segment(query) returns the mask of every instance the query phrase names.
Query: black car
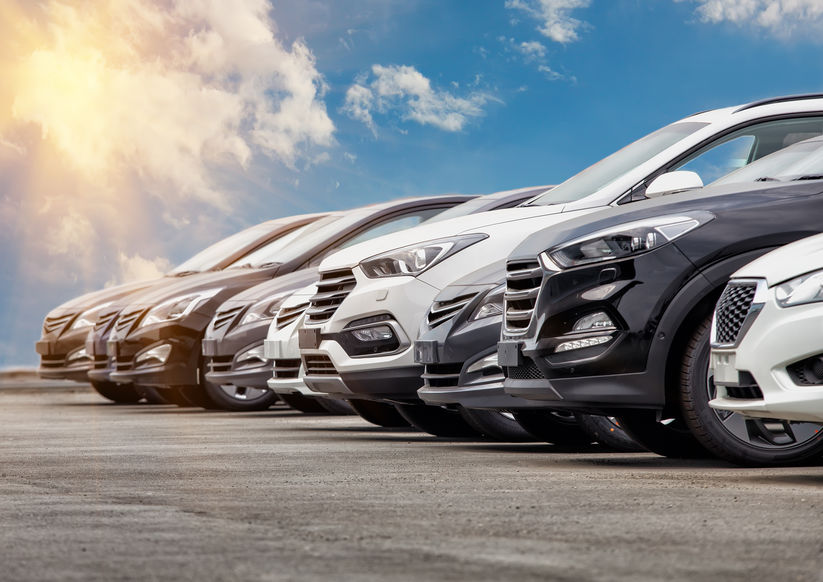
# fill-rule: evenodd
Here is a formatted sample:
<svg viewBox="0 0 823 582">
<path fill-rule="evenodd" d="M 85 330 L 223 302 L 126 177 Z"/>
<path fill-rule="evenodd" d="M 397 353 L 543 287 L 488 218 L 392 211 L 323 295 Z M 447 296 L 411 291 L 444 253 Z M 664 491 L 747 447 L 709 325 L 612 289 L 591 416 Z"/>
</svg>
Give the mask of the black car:
<svg viewBox="0 0 823 582">
<path fill-rule="evenodd" d="M 410 227 L 445 209 L 465 201 L 470 197 L 453 195 L 411 199 L 375 205 L 351 211 L 334 212 L 316 221 L 296 229 L 240 259 L 221 272 L 194 275 L 174 286 L 139 295 L 119 314 L 107 343 L 107 352 L 115 367 L 108 374 L 109 381 L 159 389 L 164 399 L 183 405 L 196 405 L 212 408 L 218 405 L 204 388 L 205 365 L 201 353 L 201 342 L 207 328 L 221 304 L 237 293 L 275 277 L 316 266 L 329 251 L 339 248 L 343 243 L 354 244 L 362 234 L 369 237 L 379 235 L 371 232 L 385 229 L 388 233 L 399 228 Z M 378 214 L 381 218 L 378 225 L 373 222 Z"/>
<path fill-rule="evenodd" d="M 180 278 L 201 272 L 219 270 L 234 262 L 239 258 L 294 228 L 317 219 L 321 214 L 290 217 L 268 221 L 246 229 L 215 243 L 184 262 L 161 278 L 116 286 L 80 296 L 52 310 L 45 319 L 43 326 L 43 335 L 36 345 L 36 350 L 41 356 L 39 373 L 42 378 L 66 379 L 84 383 L 90 381 L 86 373 L 95 366 L 95 352 L 93 344 L 86 344 L 90 331 L 95 328 L 104 328 L 116 318 L 119 308 L 130 301 L 130 297 L 147 289 L 177 284 Z M 118 386 L 103 378 L 91 378 L 92 385 L 101 395 L 116 401 L 135 401 L 140 398 L 131 386 Z M 105 368 L 105 344 L 103 350 L 97 352 Z"/>
<path fill-rule="evenodd" d="M 539 401 L 552 408 L 619 416 L 622 426 L 646 448 L 668 456 L 697 456 L 711 453 L 740 464 L 791 464 L 819 456 L 823 450 L 822 426 L 811 423 L 766 422 L 708 408 L 708 402 L 715 392 L 709 371 L 709 341 L 711 316 L 730 275 L 741 266 L 779 246 L 823 231 L 823 161 L 823 139 L 801 142 L 734 173 L 697 193 L 683 193 L 591 215 L 534 234 L 511 255 L 508 264 L 504 327 L 498 349 L 507 394 Z M 741 322 L 751 304 L 741 299 L 736 308 Z"/>
<path fill-rule="evenodd" d="M 415 341 L 415 360 L 424 365 L 423 386 L 416 393 L 426 404 L 456 409 L 466 423 L 485 436 L 499 440 L 511 441 L 540 439 L 557 444 L 574 445 L 597 441 L 612 448 L 631 451 L 639 448 L 610 417 L 551 410 L 542 402 L 515 397 L 504 392 L 502 370 L 498 364 L 497 345 L 501 331 L 506 274 L 493 266 L 481 269 L 441 291 L 421 324 L 419 339 Z"/>
</svg>

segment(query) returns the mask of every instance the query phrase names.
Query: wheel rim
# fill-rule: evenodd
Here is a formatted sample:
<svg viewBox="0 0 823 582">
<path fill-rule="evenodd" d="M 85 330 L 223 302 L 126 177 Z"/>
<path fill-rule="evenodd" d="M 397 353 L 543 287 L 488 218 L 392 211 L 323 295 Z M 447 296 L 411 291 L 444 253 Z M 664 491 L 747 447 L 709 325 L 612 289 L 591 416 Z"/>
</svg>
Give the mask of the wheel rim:
<svg viewBox="0 0 823 582">
<path fill-rule="evenodd" d="M 816 423 L 809 422 L 747 417 L 742 414 L 725 410 L 711 409 L 720 426 L 730 435 L 739 441 L 756 448 L 775 451 L 788 450 L 802 446 L 817 438 L 823 425 Z M 713 380 L 713 374 L 707 363 L 706 380 L 706 389 L 710 400 L 715 399 L 717 390 Z"/>
<path fill-rule="evenodd" d="M 245 402 L 252 401 L 267 395 L 269 393 L 268 389 L 255 388 L 253 387 L 237 386 L 229 384 L 225 385 L 219 385 L 222 392 L 232 399 Z"/>
</svg>

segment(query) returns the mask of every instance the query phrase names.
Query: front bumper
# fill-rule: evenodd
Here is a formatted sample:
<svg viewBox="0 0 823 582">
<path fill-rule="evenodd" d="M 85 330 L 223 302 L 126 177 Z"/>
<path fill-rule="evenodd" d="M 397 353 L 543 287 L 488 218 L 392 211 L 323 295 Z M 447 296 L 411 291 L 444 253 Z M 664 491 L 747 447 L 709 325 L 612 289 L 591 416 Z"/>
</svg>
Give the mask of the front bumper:
<svg viewBox="0 0 823 582">
<path fill-rule="evenodd" d="M 793 378 L 789 371 L 791 366 L 811 357 L 823 354 L 823 304 L 817 303 L 781 308 L 774 302 L 774 290 L 769 290 L 768 297 L 759 313 L 734 348 L 722 348 L 713 346 L 711 363 L 718 395 L 709 405 L 714 408 L 728 410 L 755 417 L 817 422 L 823 421 L 823 384 L 801 384 Z M 758 399 L 757 390 L 740 390 L 739 386 L 759 389 L 763 397 Z"/>
<path fill-rule="evenodd" d="M 267 333 L 271 320 L 238 327 L 219 337 L 209 337 L 208 332 L 201 344 L 206 381 L 219 385 L 233 385 L 239 387 L 247 387 L 261 389 L 268 389 L 267 380 L 271 377 L 272 369 L 272 361 L 249 360 L 237 361 L 238 356 L 251 349 L 262 344 Z"/>
<path fill-rule="evenodd" d="M 309 396 L 314 397 L 319 395 L 308 388 L 303 380 L 304 376 L 304 368 L 300 359 L 297 331 L 302 316 L 282 329 L 276 331 L 273 335 L 264 341 L 264 354 L 274 362 L 267 378 L 267 386 L 277 394 Z"/>
<path fill-rule="evenodd" d="M 36 351 L 40 356 L 40 364 L 37 372 L 42 379 L 62 379 L 80 382 L 88 382 L 87 372 L 92 366 L 92 356 L 87 353 L 86 346 L 86 338 L 90 328 L 85 328 L 78 330 L 69 330 L 63 335 L 59 337 L 42 339 L 36 342 L 35 347 Z"/>
<path fill-rule="evenodd" d="M 163 388 L 167 387 L 193 385 L 198 384 L 200 375 L 200 335 L 192 330 L 178 326 L 160 326 L 141 333 L 131 334 L 124 340 L 108 340 L 107 353 L 115 362 L 115 369 L 108 374 L 110 380 L 117 383 L 132 383 L 139 386 L 146 386 Z M 171 344 L 171 351 L 165 363 L 153 365 L 136 364 L 136 357 L 145 350 L 164 344 Z"/>
</svg>

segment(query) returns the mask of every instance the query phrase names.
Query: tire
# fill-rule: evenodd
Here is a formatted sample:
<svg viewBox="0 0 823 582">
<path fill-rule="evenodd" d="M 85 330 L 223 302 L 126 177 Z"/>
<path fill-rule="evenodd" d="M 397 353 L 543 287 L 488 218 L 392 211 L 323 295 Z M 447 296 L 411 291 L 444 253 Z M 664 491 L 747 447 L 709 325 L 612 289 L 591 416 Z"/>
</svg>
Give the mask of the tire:
<svg viewBox="0 0 823 582">
<path fill-rule="evenodd" d="M 550 443 L 569 446 L 587 445 L 593 442 L 593 438 L 581 429 L 572 413 L 549 410 L 525 410 L 514 413 L 515 420 L 536 439 Z"/>
<path fill-rule="evenodd" d="M 696 438 L 703 446 L 718 457 L 736 464 L 747 466 L 782 466 L 802 464 L 813 459 L 817 462 L 823 453 L 823 425 L 809 422 L 792 422 L 780 420 L 747 418 L 740 414 L 711 409 L 708 404 L 716 392 L 709 370 L 711 318 L 707 318 L 694 331 L 685 349 L 681 363 L 679 383 L 679 393 L 685 422 Z"/>
<path fill-rule="evenodd" d="M 464 420 L 459 411 L 446 409 L 441 407 L 422 404 L 399 404 L 394 406 L 405 420 L 415 428 L 422 431 L 438 437 L 479 437 L 480 433 Z"/>
<path fill-rule="evenodd" d="M 358 415 L 369 423 L 382 427 L 389 428 L 407 428 L 411 424 L 403 418 L 393 405 L 378 402 L 359 399 L 349 400 L 349 404 Z"/>
<path fill-rule="evenodd" d="M 167 387 L 165 388 L 156 388 L 156 391 L 165 402 L 184 408 L 196 406 L 190 402 L 177 387 Z"/>
<path fill-rule="evenodd" d="M 211 401 L 221 410 L 242 412 L 247 411 L 262 411 L 267 409 L 279 400 L 278 395 L 269 389 L 238 387 L 231 385 L 222 386 L 211 382 L 205 382 L 205 388 L 206 392 Z"/>
<path fill-rule="evenodd" d="M 152 387 L 144 386 L 137 388 L 137 390 L 148 404 L 163 404 L 161 405 L 174 404 L 171 402 L 162 397 L 161 391 Z"/>
<path fill-rule="evenodd" d="M 617 419 L 624 431 L 633 439 L 650 451 L 669 458 L 690 459 L 705 458 L 713 456 L 694 438 L 681 416 L 659 420 L 655 411 L 633 411 L 620 415 Z"/>
<path fill-rule="evenodd" d="M 616 451 L 627 452 L 641 452 L 646 450 L 643 446 L 629 436 L 622 428 L 619 423 L 614 417 L 610 417 L 580 413 L 574 413 L 580 428 L 592 438 L 605 447 Z"/>
<path fill-rule="evenodd" d="M 91 383 L 94 389 L 103 397 L 117 404 L 125 404 L 138 403 L 142 396 L 135 390 L 134 385 L 128 384 L 119 384 L 112 382 L 104 382 L 92 381 Z"/>
<path fill-rule="evenodd" d="M 305 397 L 299 394 L 281 394 L 280 399 L 282 400 L 292 408 L 301 412 L 308 413 L 327 413 L 326 409 L 321 406 L 318 399 Z"/>
<path fill-rule="evenodd" d="M 509 414 L 493 410 L 468 409 L 460 407 L 460 416 L 481 435 L 490 439 L 505 442 L 525 442 L 534 441 L 536 437 L 527 431 Z"/>
<path fill-rule="evenodd" d="M 317 401 L 327 412 L 333 415 L 356 415 L 356 413 L 347 401 L 327 398 L 318 398 Z"/>
<path fill-rule="evenodd" d="M 184 400 L 188 402 L 190 406 L 200 407 L 209 410 L 216 410 L 220 408 L 207 392 L 204 384 L 200 384 L 180 386 L 176 388 L 182 396 Z"/>
</svg>

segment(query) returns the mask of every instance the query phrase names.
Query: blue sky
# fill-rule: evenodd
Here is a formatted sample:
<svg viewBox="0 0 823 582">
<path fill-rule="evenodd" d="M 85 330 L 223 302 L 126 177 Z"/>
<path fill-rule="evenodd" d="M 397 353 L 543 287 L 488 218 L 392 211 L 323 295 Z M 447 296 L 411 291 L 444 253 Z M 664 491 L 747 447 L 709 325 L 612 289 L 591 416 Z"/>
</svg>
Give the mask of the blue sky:
<svg viewBox="0 0 823 582">
<path fill-rule="evenodd" d="M 0 366 L 36 364 L 34 348 L 43 315 L 52 307 L 84 291 L 162 271 L 215 240 L 267 217 L 364 204 L 399 196 L 451 192 L 485 192 L 560 181 L 648 131 L 693 112 L 781 94 L 821 91 L 823 3 L 813 0 L 779 4 L 762 0 L 492 0 L 481 2 L 340 0 L 202 2 L 183 8 L 145 0 L 106 3 L 80 9 L 55 0 L 35 4 L 21 1 L 0 9 L 0 72 L 8 81 L 0 90 L 0 242 L 4 251 L 0 275 Z"/>
</svg>

